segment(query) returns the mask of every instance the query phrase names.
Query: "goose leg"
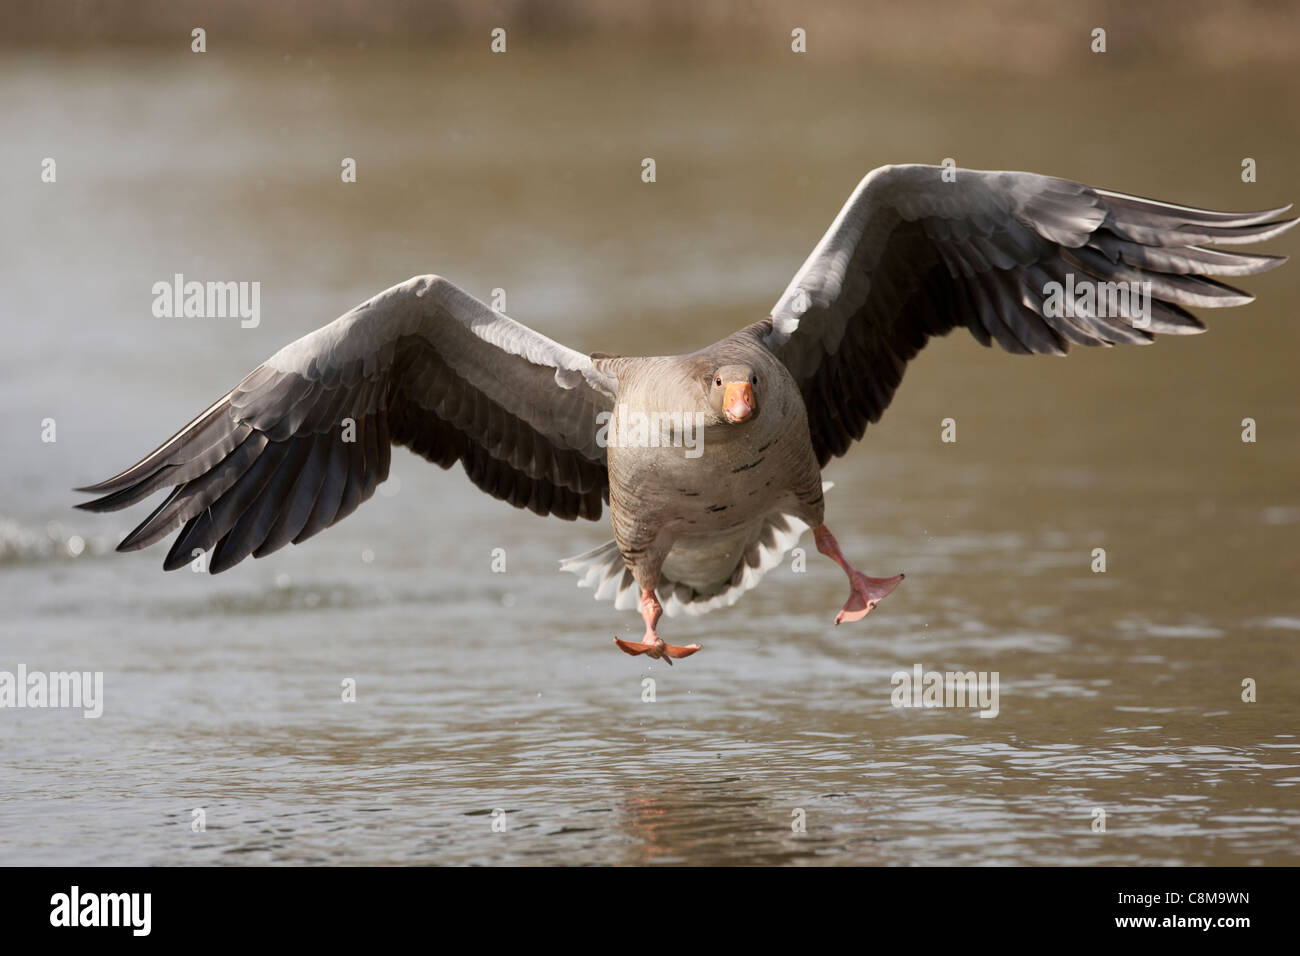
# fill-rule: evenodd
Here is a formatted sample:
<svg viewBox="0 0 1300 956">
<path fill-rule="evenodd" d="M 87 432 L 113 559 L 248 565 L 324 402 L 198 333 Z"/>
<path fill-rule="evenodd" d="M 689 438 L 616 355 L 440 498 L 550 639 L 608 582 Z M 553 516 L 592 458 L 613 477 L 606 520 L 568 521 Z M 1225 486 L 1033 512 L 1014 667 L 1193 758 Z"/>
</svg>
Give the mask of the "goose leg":
<svg viewBox="0 0 1300 956">
<path fill-rule="evenodd" d="M 850 597 L 835 619 L 835 626 L 844 621 L 856 621 L 866 616 L 882 599 L 890 594 L 904 578 L 903 573 L 890 578 L 876 578 L 865 575 L 852 567 L 842 553 L 834 537 L 825 524 L 815 527 L 814 534 L 818 550 L 836 562 L 848 575 L 851 587 Z"/>
<path fill-rule="evenodd" d="M 678 646 L 665 643 L 655 632 L 655 628 L 662 614 L 662 608 L 652 589 L 641 588 L 641 613 L 646 625 L 646 632 L 641 642 L 636 643 L 614 638 L 615 644 L 626 653 L 633 655 L 646 654 L 652 658 L 665 660 L 671 665 L 673 659 L 687 657 L 701 649 L 701 645 L 697 644 Z"/>
</svg>

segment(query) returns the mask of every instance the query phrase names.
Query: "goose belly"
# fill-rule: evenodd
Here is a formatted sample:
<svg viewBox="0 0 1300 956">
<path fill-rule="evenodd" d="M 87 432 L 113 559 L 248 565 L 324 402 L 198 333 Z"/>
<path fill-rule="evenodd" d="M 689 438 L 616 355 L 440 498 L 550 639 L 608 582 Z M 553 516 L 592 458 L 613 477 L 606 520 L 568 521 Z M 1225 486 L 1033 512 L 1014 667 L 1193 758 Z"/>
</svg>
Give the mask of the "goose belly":
<svg viewBox="0 0 1300 956">
<path fill-rule="evenodd" d="M 701 534 L 684 534 L 675 540 L 662 565 L 662 573 L 667 578 L 690 586 L 702 592 L 706 592 L 729 579 L 746 550 L 759 532 L 762 521 L 760 517 L 728 530 Z"/>
</svg>

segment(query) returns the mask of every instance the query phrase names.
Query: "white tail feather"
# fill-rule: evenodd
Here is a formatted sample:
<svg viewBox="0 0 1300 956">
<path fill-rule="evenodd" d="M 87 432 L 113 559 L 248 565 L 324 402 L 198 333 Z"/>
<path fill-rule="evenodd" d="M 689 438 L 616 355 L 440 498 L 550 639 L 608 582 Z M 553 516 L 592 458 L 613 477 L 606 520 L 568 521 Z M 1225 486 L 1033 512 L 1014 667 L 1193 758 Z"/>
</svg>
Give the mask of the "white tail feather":
<svg viewBox="0 0 1300 956">
<path fill-rule="evenodd" d="M 809 527 L 805 522 L 788 514 L 775 514 L 765 521 L 749 544 L 733 575 L 714 592 L 703 594 L 689 586 L 662 576 L 656 590 L 666 615 L 670 617 L 682 613 L 694 616 L 735 604 L 744 593 L 755 587 L 768 571 L 777 566 Z M 611 540 L 589 552 L 561 560 L 560 568 L 579 577 L 579 587 L 595 588 L 595 600 L 612 600 L 619 611 L 639 608 L 639 589 L 615 542 Z M 823 482 L 823 493 L 831 488 L 833 483 Z"/>
</svg>

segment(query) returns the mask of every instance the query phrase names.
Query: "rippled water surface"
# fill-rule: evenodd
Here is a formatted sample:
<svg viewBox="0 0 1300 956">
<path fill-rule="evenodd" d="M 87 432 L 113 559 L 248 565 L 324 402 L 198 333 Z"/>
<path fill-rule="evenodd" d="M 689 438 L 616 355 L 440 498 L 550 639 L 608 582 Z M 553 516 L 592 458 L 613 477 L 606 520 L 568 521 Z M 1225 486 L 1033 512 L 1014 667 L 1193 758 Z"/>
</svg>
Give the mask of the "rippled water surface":
<svg viewBox="0 0 1300 956">
<path fill-rule="evenodd" d="M 908 573 L 906 583 L 860 624 L 829 626 L 847 591 L 841 572 L 811 549 L 806 574 L 780 567 L 735 609 L 663 625 L 665 636 L 706 650 L 673 668 L 618 654 L 610 637 L 640 634 L 640 620 L 592 601 L 555 562 L 607 540 L 609 528 L 520 514 L 402 451 L 376 498 L 327 535 L 217 576 L 161 572 L 162 549 L 117 556 L 110 549 L 147 509 L 100 517 L 72 511 L 71 487 L 107 477 L 149 450 L 282 345 L 408 275 L 438 271 L 483 298 L 504 287 L 510 313 L 576 348 L 624 352 L 688 351 L 766 313 L 864 170 L 887 162 L 956 159 L 964 166 L 1034 169 L 1182 202 L 1251 209 L 1296 199 L 1295 74 L 1107 73 L 1016 78 L 663 51 L 560 49 L 499 57 L 447 48 L 423 53 L 104 54 L 10 55 L 0 66 L 4 218 L 0 238 L 5 347 L 0 352 L 0 670 L 103 670 L 106 700 L 100 720 L 61 710 L 0 710 L 0 863 L 375 863 L 1296 864 L 1300 820 L 1300 641 L 1296 265 L 1246 282 L 1260 302 L 1208 318 L 1209 335 L 1056 360 L 1011 358 L 956 334 L 922 353 L 882 423 L 829 471 L 828 520 L 849 556 L 871 574 Z M 262 282 L 262 324 L 153 318 L 151 285 L 174 275 Z M 891 707 L 892 673 L 924 669 L 999 672 L 1000 713 Z M 1240 156 L 1259 159 L 1260 183 L 1239 183 Z M 38 182 L 44 156 L 57 158 L 58 184 Z M 357 184 L 338 182 L 343 156 L 358 160 Z M 658 182 L 639 182 L 644 156 L 657 158 Z M 957 419 L 958 442 L 938 441 L 944 417 Z M 492 549 L 506 548 L 507 573 L 490 572 Z M 1257 420 L 1258 442 L 1239 440 L 1245 417 Z M 1242 703 L 1243 678 L 1258 682 L 1258 702 Z M 1093 549 L 1106 549 L 1107 573 L 1092 573 Z M 357 681 L 356 703 L 339 699 L 345 677 Z M 45 418 L 57 422 L 57 442 L 40 441 Z"/>
</svg>

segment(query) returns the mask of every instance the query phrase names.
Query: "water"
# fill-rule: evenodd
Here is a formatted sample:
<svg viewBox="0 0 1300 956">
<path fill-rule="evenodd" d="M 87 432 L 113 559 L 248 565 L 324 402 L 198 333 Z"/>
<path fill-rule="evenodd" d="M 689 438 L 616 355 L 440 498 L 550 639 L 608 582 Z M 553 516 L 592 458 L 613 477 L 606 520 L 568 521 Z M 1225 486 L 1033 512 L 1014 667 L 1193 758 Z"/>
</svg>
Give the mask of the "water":
<svg viewBox="0 0 1300 956">
<path fill-rule="evenodd" d="M 908 68 L 601 46 L 513 52 L 495 60 L 473 49 L 176 57 L 153 52 L 11 55 L 1 65 L 5 221 L 0 230 L 5 348 L 0 354 L 0 669 L 103 670 L 106 708 L 98 721 L 67 710 L 0 711 L 0 862 L 16 864 L 406 863 L 1295 864 L 1300 775 L 1297 409 L 1294 380 L 1296 265 L 1245 282 L 1259 302 L 1215 315 L 1208 336 L 1032 361 L 980 349 L 964 332 L 930 346 L 914 364 L 887 417 L 829 471 L 828 522 L 860 568 L 908 580 L 862 623 L 829 627 L 848 590 L 841 572 L 813 551 L 805 575 L 783 568 L 733 610 L 664 624 L 666 638 L 706 649 L 671 669 L 617 653 L 610 637 L 640 634 L 640 620 L 591 601 L 555 563 L 607 540 L 608 527 L 535 518 L 482 496 L 464 478 L 396 452 L 390 483 L 352 518 L 309 543 L 215 577 L 160 570 L 164 548 L 117 556 L 110 549 L 147 511 L 83 515 L 68 488 L 104 478 L 144 454 L 280 346 L 406 276 L 437 270 L 483 298 L 503 287 L 511 314 L 578 348 L 623 352 L 689 350 L 765 314 L 859 177 L 875 164 L 955 158 L 964 166 L 1035 169 L 1177 201 L 1253 209 L 1290 201 L 1300 84 L 1293 73 L 1205 73 L 1172 63 L 1150 73 L 1073 71 L 1033 79 Z M 262 322 L 153 319 L 150 286 L 173 275 L 262 282 Z M 928 670 L 998 671 L 1001 713 L 892 708 L 890 675 L 920 663 Z M 1241 155 L 1260 160 L 1260 183 L 1238 182 Z M 38 182 L 42 157 L 57 159 L 57 185 Z M 338 182 L 342 157 L 358 160 L 358 183 Z M 640 183 L 642 157 L 656 157 L 658 182 Z M 958 420 L 958 442 L 939 442 L 942 418 Z M 1258 421 L 1258 442 L 1240 442 L 1242 418 Z M 507 549 L 507 574 L 489 572 L 496 547 Z M 1240 701 L 1245 677 L 1258 681 L 1258 703 Z M 1106 549 L 1108 572 L 1091 572 L 1093 548 Z M 39 441 L 44 418 L 57 422 L 57 442 Z M 356 703 L 340 700 L 344 679 L 357 681 Z"/>
</svg>

